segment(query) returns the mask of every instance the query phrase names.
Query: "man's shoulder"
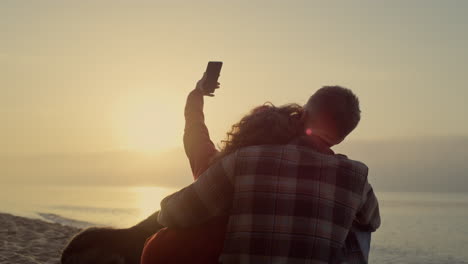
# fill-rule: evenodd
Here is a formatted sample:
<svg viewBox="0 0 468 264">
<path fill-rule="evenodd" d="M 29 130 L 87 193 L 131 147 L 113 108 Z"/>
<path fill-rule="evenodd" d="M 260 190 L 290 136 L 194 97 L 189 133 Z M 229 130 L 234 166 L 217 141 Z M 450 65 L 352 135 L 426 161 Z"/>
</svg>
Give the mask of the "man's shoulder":
<svg viewBox="0 0 468 264">
<path fill-rule="evenodd" d="M 337 154 L 331 155 L 322 153 L 308 147 L 300 146 L 293 144 L 286 144 L 282 145 L 260 145 L 245 147 L 238 150 L 237 153 L 238 157 L 275 158 L 308 160 L 320 160 L 326 163 L 334 164 L 337 166 L 344 166 L 354 170 L 360 174 L 364 174 L 367 175 L 368 168 L 366 164 L 360 161 L 351 159 L 343 154 Z M 305 155 L 307 158 L 303 159 Z"/>
<path fill-rule="evenodd" d="M 286 145 L 285 148 L 293 151 L 297 151 L 304 161 L 319 160 L 323 166 L 332 167 L 336 167 L 344 169 L 357 175 L 363 178 L 367 178 L 369 168 L 364 162 L 352 159 L 347 156 L 343 154 L 330 154 L 322 153 L 312 148 L 303 146 L 293 145 Z"/>
<path fill-rule="evenodd" d="M 240 148 L 237 152 L 238 157 L 264 156 L 266 157 L 273 156 L 271 157 L 280 156 L 283 151 L 285 145 L 256 145 L 255 146 L 251 146 Z"/>
<path fill-rule="evenodd" d="M 289 157 L 309 154 L 311 155 L 324 156 L 326 155 L 309 148 L 300 146 L 293 144 L 280 144 L 276 145 L 258 145 L 245 147 L 238 150 L 237 152 L 239 157 L 282 157 L 287 159 Z"/>
<path fill-rule="evenodd" d="M 351 168 L 359 175 L 364 176 L 362 177 L 367 177 L 369 169 L 367 165 L 364 162 L 356 160 L 351 159 L 347 156 L 343 154 L 334 154 L 336 155 L 332 155 L 339 160 L 341 165 L 344 166 Z"/>
<path fill-rule="evenodd" d="M 292 144 L 288 145 L 261 145 L 245 147 L 236 151 L 236 164 L 244 164 L 241 166 L 251 166 L 251 168 L 265 168 L 280 163 L 285 163 L 290 164 L 287 166 L 295 166 L 305 168 L 320 168 L 320 170 L 327 169 L 335 170 L 337 174 L 350 179 L 353 178 L 359 182 L 363 182 L 367 181 L 368 171 L 367 165 L 363 162 L 351 159 L 342 154 L 325 154 L 311 148 Z"/>
</svg>

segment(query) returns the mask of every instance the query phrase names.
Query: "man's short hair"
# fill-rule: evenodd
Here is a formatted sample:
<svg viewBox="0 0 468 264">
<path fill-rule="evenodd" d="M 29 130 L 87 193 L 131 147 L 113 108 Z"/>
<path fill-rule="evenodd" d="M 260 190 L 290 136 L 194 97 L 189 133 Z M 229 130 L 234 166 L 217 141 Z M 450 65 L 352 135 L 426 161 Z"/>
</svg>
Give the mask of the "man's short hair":
<svg viewBox="0 0 468 264">
<path fill-rule="evenodd" d="M 354 129 L 355 129 L 360 120 L 360 116 L 359 99 L 351 90 L 340 86 L 324 86 L 314 93 L 309 99 L 305 107 L 311 121 L 317 120 L 328 129 L 332 130 L 333 134 L 341 138 L 345 137 Z"/>
</svg>

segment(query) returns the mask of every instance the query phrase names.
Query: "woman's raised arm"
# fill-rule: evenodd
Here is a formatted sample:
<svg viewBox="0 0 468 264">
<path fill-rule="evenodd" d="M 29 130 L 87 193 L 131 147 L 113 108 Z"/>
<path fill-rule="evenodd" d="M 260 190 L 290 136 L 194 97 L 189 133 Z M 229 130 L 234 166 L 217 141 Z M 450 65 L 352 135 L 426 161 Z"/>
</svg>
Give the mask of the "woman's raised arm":
<svg viewBox="0 0 468 264">
<path fill-rule="evenodd" d="M 204 98 L 203 83 L 206 76 L 204 75 L 202 79 L 198 81 L 195 89 L 188 95 L 185 107 L 184 116 L 185 114 L 185 126 L 183 139 L 185 151 L 190 162 L 191 169 L 195 179 L 205 171 L 209 166 L 210 159 L 218 152 L 210 138 L 208 129 L 205 124 L 203 109 L 204 103 Z"/>
</svg>

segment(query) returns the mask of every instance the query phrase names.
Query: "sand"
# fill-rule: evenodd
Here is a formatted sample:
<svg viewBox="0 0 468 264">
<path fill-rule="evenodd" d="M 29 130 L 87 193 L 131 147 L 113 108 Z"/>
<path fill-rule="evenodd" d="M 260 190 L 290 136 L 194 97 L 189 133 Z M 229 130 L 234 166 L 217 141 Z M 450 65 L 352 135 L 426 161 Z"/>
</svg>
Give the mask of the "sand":
<svg viewBox="0 0 468 264">
<path fill-rule="evenodd" d="M 8 214 L 0 213 L 0 263 L 17 264 L 41 263 L 50 264 L 60 263 L 60 256 L 63 249 L 71 239 L 80 229 L 55 223 L 50 223 L 40 220 L 21 217 Z"/>
</svg>

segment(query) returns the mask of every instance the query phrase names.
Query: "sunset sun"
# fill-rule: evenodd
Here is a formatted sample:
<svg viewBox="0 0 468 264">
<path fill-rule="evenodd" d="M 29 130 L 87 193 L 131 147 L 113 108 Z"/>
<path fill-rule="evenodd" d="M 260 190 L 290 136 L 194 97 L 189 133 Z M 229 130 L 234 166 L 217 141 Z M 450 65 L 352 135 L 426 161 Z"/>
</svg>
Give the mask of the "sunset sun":
<svg viewBox="0 0 468 264">
<path fill-rule="evenodd" d="M 183 117 L 182 110 L 177 109 L 176 105 L 156 103 L 152 101 L 144 99 L 136 101 L 130 101 L 127 106 L 120 109 L 116 124 L 116 132 L 122 148 L 132 150 L 146 152 L 157 152 L 169 148 L 177 147 L 182 145 L 183 122 L 182 118 L 174 118 L 175 114 Z M 183 109 L 183 107 L 178 108 Z"/>
</svg>

